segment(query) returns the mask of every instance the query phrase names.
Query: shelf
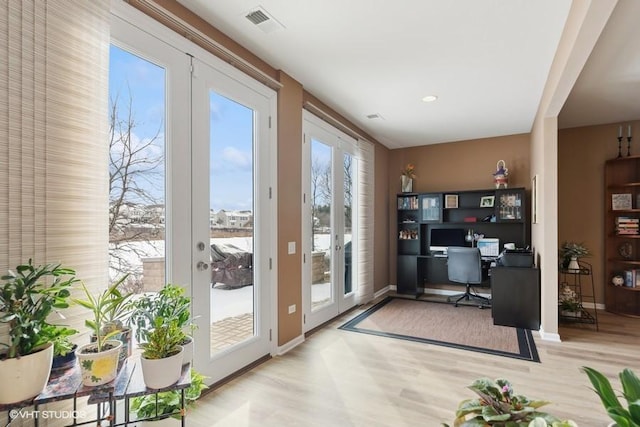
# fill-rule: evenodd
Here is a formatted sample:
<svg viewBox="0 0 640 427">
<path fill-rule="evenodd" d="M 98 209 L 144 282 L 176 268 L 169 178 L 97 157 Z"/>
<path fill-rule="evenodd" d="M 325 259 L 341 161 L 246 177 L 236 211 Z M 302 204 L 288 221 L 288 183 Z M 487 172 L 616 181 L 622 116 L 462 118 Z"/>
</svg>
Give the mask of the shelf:
<svg viewBox="0 0 640 427">
<path fill-rule="evenodd" d="M 615 209 L 611 209 L 608 211 L 615 214 L 618 213 L 640 213 L 640 209 L 619 209 L 613 210 Z"/>
<path fill-rule="evenodd" d="M 640 292 L 640 287 L 632 287 L 620 286 L 616 286 L 612 284 L 608 284 L 607 286 L 624 291 Z"/>
<path fill-rule="evenodd" d="M 607 160 L 606 163 L 610 163 L 621 162 L 631 160 L 640 160 L 640 155 L 634 155 L 632 156 L 624 156 L 618 157 L 611 159 Z"/>
<path fill-rule="evenodd" d="M 632 260 L 621 258 L 609 258 L 608 260 L 609 262 L 613 262 L 621 264 L 634 265 L 640 265 L 640 260 Z"/>
<path fill-rule="evenodd" d="M 616 238 L 634 239 L 638 239 L 640 238 L 640 234 L 620 234 L 612 233 L 609 237 Z"/>
<path fill-rule="evenodd" d="M 640 187 L 640 182 L 627 182 L 629 183 L 612 184 L 608 186 L 608 189 L 616 189 L 630 187 Z"/>
</svg>

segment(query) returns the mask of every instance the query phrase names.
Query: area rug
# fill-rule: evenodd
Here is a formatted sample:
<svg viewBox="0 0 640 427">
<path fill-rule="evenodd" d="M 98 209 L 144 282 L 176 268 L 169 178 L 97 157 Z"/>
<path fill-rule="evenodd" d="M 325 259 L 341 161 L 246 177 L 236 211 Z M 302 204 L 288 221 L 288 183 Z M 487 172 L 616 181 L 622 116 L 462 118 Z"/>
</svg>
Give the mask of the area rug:
<svg viewBox="0 0 640 427">
<path fill-rule="evenodd" d="M 490 309 L 480 309 L 474 306 L 458 306 L 442 303 L 389 297 L 342 325 L 339 329 L 399 339 L 408 340 L 531 361 L 540 362 L 531 331 L 525 329 L 494 325 Z"/>
</svg>

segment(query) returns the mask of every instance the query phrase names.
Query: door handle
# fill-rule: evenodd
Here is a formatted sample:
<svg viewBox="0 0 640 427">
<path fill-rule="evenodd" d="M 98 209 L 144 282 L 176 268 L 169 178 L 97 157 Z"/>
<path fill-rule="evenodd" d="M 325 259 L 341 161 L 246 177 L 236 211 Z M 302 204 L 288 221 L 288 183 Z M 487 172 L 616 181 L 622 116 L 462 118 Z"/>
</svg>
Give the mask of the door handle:
<svg viewBox="0 0 640 427">
<path fill-rule="evenodd" d="M 196 266 L 197 270 L 202 271 L 204 271 L 208 269 L 209 268 L 209 264 L 202 261 L 199 261 Z"/>
</svg>

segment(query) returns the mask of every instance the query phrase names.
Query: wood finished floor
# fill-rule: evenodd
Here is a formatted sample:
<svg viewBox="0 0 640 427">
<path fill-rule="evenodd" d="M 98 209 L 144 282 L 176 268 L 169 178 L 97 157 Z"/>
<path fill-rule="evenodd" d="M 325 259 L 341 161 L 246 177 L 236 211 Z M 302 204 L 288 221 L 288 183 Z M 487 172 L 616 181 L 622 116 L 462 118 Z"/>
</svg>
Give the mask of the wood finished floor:
<svg viewBox="0 0 640 427">
<path fill-rule="evenodd" d="M 595 393 L 591 390 L 586 376 L 578 369 L 584 365 L 596 368 L 612 379 L 615 389 L 620 389 L 616 373 L 628 366 L 640 375 L 640 319 L 622 317 L 599 310 L 600 332 L 591 325 L 570 325 L 559 328 L 563 343 L 544 342 L 534 333 L 541 363 L 536 363 L 419 343 L 338 330 L 338 326 L 368 307 L 364 306 L 333 321 L 308 337 L 305 342 L 283 356 L 273 358 L 203 397 L 196 408 L 188 413 L 187 425 L 191 427 L 226 426 L 238 427 L 245 426 L 275 427 L 300 426 L 410 426 L 435 427 L 444 422 L 451 423 L 459 401 L 475 396 L 465 387 L 480 376 L 509 378 L 517 393 L 552 402 L 545 410 L 559 417 L 572 419 L 582 427 L 606 426 L 609 422 Z"/>
</svg>

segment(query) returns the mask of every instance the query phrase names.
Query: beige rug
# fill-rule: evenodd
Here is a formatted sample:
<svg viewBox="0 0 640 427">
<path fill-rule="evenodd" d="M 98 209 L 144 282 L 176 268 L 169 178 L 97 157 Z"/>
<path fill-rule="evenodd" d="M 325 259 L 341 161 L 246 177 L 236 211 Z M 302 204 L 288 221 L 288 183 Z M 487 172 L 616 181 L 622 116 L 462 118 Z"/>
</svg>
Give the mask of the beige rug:
<svg viewBox="0 0 640 427">
<path fill-rule="evenodd" d="M 343 325 L 340 329 L 457 348 L 539 362 L 537 351 L 530 330 L 494 325 L 490 309 L 480 309 L 474 306 L 463 306 L 455 307 L 451 304 L 440 303 L 389 297 Z"/>
</svg>

